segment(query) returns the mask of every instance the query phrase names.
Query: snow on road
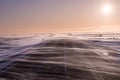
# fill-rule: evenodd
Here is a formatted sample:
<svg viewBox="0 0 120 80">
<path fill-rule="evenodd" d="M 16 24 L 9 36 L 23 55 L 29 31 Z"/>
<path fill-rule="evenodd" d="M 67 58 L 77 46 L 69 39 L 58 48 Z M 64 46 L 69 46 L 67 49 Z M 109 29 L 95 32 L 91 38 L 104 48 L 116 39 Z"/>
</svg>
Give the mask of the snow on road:
<svg viewBox="0 0 120 80">
<path fill-rule="evenodd" d="M 0 79 L 11 80 L 120 80 L 120 62 L 119 64 L 120 58 L 119 60 L 120 54 L 119 48 L 120 44 L 120 41 L 118 40 L 119 39 L 115 40 L 109 38 L 105 39 L 106 35 L 104 38 L 100 37 L 99 38 L 94 35 L 87 37 L 82 35 L 82 36 L 78 35 L 66 34 L 49 34 L 45 35 L 33 35 L 18 37 L 9 37 L 9 36 L 0 38 L 1 44 L 1 49 L 5 50 L 1 51 L 0 52 Z M 4 49 L 4 47 L 6 46 L 13 46 L 9 48 Z M 108 36 L 111 37 L 113 36 Z"/>
</svg>

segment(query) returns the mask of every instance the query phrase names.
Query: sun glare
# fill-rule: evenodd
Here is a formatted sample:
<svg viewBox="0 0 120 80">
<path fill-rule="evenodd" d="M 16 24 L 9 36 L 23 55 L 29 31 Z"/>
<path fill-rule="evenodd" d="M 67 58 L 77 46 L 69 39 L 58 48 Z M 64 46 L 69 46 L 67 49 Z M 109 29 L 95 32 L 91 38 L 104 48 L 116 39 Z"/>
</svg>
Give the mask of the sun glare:
<svg viewBox="0 0 120 80">
<path fill-rule="evenodd" d="M 102 9 L 104 14 L 110 14 L 112 12 L 112 8 L 111 5 L 107 4 L 103 5 L 103 8 Z"/>
</svg>

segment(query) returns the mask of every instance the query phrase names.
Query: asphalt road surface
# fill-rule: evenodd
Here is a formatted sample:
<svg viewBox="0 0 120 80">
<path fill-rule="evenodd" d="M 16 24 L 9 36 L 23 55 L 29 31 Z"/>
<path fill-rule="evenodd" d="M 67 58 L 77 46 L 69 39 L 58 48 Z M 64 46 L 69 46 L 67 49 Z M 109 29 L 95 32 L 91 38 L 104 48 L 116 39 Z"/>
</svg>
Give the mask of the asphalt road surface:
<svg viewBox="0 0 120 80">
<path fill-rule="evenodd" d="M 109 46 L 104 46 L 100 44 L 104 44 L 106 42 L 87 40 L 83 40 L 63 39 L 55 39 L 53 40 L 49 40 L 41 44 L 39 44 L 28 46 L 16 48 L 9 50 L 3 53 L 0 53 L 0 80 L 120 80 L 120 53 L 119 49 L 115 49 Z"/>
</svg>

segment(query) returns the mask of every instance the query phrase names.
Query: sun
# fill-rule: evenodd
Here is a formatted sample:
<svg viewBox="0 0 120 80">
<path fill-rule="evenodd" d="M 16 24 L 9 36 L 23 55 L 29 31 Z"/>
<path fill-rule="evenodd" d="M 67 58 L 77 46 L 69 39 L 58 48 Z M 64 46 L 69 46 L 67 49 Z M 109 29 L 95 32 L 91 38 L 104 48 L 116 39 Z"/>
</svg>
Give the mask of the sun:
<svg viewBox="0 0 120 80">
<path fill-rule="evenodd" d="M 107 4 L 103 5 L 103 6 L 102 10 L 104 14 L 110 14 L 112 11 L 112 6 L 110 4 Z"/>
</svg>

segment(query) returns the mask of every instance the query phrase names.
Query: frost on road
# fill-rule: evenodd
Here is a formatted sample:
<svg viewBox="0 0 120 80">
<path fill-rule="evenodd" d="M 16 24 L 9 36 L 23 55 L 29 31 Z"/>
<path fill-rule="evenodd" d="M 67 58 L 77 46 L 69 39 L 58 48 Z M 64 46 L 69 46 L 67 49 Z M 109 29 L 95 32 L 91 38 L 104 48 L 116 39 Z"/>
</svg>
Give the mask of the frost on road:
<svg viewBox="0 0 120 80">
<path fill-rule="evenodd" d="M 78 37 L 75 39 L 73 39 L 77 36 L 69 38 L 61 36 L 63 37 L 61 38 L 56 37 L 58 38 L 50 39 L 52 38 L 47 39 L 41 43 L 41 42 L 29 45 L 19 46 L 10 43 L 9 38 L 7 41 L 0 39 L 1 40 L 0 45 L 0 80 L 120 80 L 120 41 L 118 40 L 112 40 L 96 39 L 95 38 L 89 39 L 85 39 Z M 15 40 L 11 40 L 15 43 Z"/>
</svg>

